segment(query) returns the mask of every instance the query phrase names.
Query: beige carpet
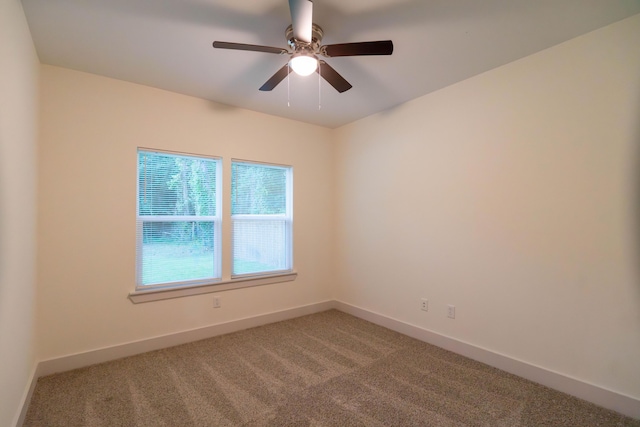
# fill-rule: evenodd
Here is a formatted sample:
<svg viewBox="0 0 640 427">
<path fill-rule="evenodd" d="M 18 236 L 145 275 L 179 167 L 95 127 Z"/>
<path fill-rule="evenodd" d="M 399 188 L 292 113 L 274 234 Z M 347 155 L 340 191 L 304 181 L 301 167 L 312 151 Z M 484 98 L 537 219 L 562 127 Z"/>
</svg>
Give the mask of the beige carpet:
<svg viewBox="0 0 640 427">
<path fill-rule="evenodd" d="M 38 382 L 24 425 L 42 427 L 71 426 L 435 426 L 640 426 L 640 422 L 402 335 L 340 312 L 333 310 L 291 320 L 42 378 Z"/>
</svg>

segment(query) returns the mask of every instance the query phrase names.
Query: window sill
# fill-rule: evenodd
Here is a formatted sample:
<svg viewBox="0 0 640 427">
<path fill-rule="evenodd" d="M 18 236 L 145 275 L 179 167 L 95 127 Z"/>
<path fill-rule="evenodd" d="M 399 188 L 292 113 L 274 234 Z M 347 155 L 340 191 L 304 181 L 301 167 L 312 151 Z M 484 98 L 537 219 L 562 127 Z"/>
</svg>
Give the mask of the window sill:
<svg viewBox="0 0 640 427">
<path fill-rule="evenodd" d="M 202 285 L 187 287 L 141 290 L 131 292 L 128 297 L 135 304 L 161 300 L 177 298 L 229 290 L 263 285 L 293 281 L 298 277 L 296 272 L 266 276 L 252 277 L 228 280 Z"/>
</svg>

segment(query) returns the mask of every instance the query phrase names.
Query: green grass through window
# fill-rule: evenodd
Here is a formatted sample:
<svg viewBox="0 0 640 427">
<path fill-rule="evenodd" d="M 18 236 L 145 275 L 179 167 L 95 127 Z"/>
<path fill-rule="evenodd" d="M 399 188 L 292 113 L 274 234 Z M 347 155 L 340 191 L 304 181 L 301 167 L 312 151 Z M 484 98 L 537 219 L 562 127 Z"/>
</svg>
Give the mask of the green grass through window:
<svg viewBox="0 0 640 427">
<path fill-rule="evenodd" d="M 149 243 L 143 245 L 143 259 L 142 284 L 148 285 L 191 280 L 205 279 L 214 277 L 214 255 L 212 249 L 196 245 L 184 245 L 160 243 Z M 234 262 L 235 268 L 234 274 L 247 274 L 275 270 L 277 267 L 254 261 L 235 258 Z"/>
</svg>

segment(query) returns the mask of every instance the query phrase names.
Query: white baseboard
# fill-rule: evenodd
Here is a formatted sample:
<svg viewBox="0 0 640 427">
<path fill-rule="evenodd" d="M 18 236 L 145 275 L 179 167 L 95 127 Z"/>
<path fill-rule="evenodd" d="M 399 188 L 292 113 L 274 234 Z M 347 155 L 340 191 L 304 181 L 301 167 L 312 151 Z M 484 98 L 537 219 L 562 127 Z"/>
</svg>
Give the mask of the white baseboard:
<svg viewBox="0 0 640 427">
<path fill-rule="evenodd" d="M 374 312 L 339 301 L 322 302 L 196 329 L 152 338 L 41 361 L 34 371 L 29 389 L 25 394 L 23 406 L 16 426 L 22 425 L 32 395 L 39 377 L 75 369 L 91 365 L 212 337 L 332 309 L 336 309 L 406 335 L 470 358 L 549 387 L 577 397 L 636 419 L 640 419 L 640 400 L 522 361 L 409 324 Z"/>
<path fill-rule="evenodd" d="M 475 360 L 576 397 L 636 419 L 640 419 L 640 400 L 635 398 L 606 389 L 547 369 L 491 351 L 459 340 L 358 307 L 339 301 L 334 301 L 333 307 L 344 312 L 417 339 Z"/>
<path fill-rule="evenodd" d="M 28 386 L 24 392 L 21 402 L 20 411 L 17 415 L 12 424 L 17 427 L 21 426 L 24 422 L 27 413 L 28 407 L 35 389 L 37 382 L 38 377 L 39 379 L 37 364 L 32 370 L 29 381 Z"/>
<path fill-rule="evenodd" d="M 126 357 L 151 351 L 170 347 L 267 324 L 328 310 L 335 307 L 332 300 L 308 305 L 285 310 L 232 321 L 205 327 L 113 346 L 42 361 L 38 364 L 37 377 L 49 375 Z"/>
</svg>

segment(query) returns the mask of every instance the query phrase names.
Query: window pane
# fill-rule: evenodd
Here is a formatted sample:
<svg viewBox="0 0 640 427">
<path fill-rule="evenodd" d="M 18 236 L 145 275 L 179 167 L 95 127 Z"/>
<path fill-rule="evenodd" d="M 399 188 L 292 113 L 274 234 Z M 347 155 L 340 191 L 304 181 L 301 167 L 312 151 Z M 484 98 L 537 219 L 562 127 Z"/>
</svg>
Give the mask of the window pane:
<svg viewBox="0 0 640 427">
<path fill-rule="evenodd" d="M 232 251 L 233 256 L 232 276 L 291 270 L 292 266 L 291 232 L 292 228 L 291 207 L 291 168 L 287 167 L 239 162 L 232 162 L 232 169 Z"/>
<path fill-rule="evenodd" d="M 233 275 L 238 275 L 274 271 L 286 270 L 290 268 L 288 260 L 287 235 L 287 220 L 251 220 L 243 219 L 233 221 Z"/>
<path fill-rule="evenodd" d="M 149 215 L 153 216 L 174 215 L 216 216 L 216 170 L 217 162 L 212 159 L 180 156 L 140 151 L 138 158 L 138 169 L 139 173 L 138 182 L 138 201 L 139 215 Z"/>
<path fill-rule="evenodd" d="M 287 195 L 286 176 L 287 168 L 241 163 L 232 163 L 232 215 L 247 214 L 284 214 L 286 210 L 286 199 Z"/>
<path fill-rule="evenodd" d="M 149 222 L 143 223 L 142 249 L 142 259 L 141 264 L 143 285 L 202 279 L 214 277 L 215 267 L 214 240 L 214 222 L 192 222 L 176 221 L 174 222 Z"/>
<path fill-rule="evenodd" d="M 220 225 L 218 204 L 220 196 L 218 192 L 220 172 L 218 159 L 138 150 L 138 163 L 137 270 L 137 286 L 168 284 L 175 286 L 220 278 L 220 246 L 219 229 Z"/>
</svg>

